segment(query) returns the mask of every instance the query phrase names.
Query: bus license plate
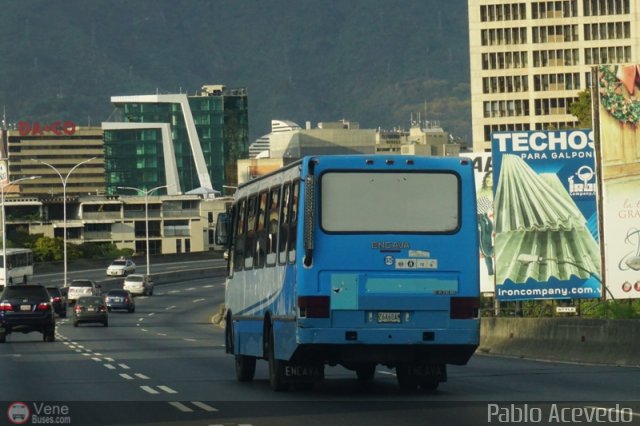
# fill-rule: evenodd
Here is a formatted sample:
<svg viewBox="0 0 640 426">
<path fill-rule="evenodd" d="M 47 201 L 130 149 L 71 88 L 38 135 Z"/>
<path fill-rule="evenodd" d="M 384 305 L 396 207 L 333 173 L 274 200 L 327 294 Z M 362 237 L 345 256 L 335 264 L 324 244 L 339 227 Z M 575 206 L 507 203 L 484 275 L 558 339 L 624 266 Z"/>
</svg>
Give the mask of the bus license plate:
<svg viewBox="0 0 640 426">
<path fill-rule="evenodd" d="M 401 316 L 400 312 L 378 312 L 377 315 L 377 322 L 380 323 L 401 323 Z"/>
</svg>

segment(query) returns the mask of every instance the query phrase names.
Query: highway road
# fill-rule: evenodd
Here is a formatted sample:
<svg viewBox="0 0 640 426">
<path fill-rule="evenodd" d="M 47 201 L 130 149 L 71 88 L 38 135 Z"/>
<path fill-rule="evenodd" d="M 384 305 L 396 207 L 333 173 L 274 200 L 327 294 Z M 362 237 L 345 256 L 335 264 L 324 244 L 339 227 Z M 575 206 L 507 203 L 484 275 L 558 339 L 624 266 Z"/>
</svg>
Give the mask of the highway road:
<svg viewBox="0 0 640 426">
<path fill-rule="evenodd" d="M 210 322 L 224 298 L 224 277 L 216 273 L 209 277 L 158 285 L 152 297 L 137 297 L 136 313 L 111 313 L 108 329 L 96 324 L 74 328 L 69 319 L 57 319 L 56 343 L 44 343 L 38 333 L 10 335 L 0 349 L 0 424 L 6 424 L 16 402 L 22 402 L 30 408 L 31 420 L 47 418 L 75 425 L 300 425 L 440 425 L 514 424 L 518 413 L 536 418 L 539 409 L 543 421 L 569 407 L 610 415 L 629 415 L 632 424 L 640 424 L 640 369 L 538 362 L 530 360 L 475 356 L 467 366 L 449 367 L 449 380 L 435 392 L 402 393 L 397 386 L 394 372 L 379 366 L 374 382 L 363 386 L 356 380 L 354 373 L 339 367 L 327 367 L 325 381 L 309 391 L 274 393 L 269 389 L 266 362 L 259 360 L 254 383 L 240 383 L 235 380 L 233 357 L 224 353 L 223 330 Z M 104 270 L 94 271 L 104 279 Z M 118 284 L 105 279 L 107 286 Z"/>
</svg>

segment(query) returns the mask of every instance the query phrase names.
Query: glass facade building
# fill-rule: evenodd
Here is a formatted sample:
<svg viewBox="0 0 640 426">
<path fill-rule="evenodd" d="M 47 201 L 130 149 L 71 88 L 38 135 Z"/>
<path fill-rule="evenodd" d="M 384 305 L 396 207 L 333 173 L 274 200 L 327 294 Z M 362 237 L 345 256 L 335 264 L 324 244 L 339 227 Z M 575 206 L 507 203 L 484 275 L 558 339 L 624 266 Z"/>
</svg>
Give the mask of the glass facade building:
<svg viewBox="0 0 640 426">
<path fill-rule="evenodd" d="M 146 190 L 168 184 L 167 193 L 184 193 L 201 187 L 221 191 L 223 185 L 237 186 L 237 160 L 248 156 L 248 103 L 245 89 L 229 89 L 217 86 L 204 86 L 196 96 L 178 95 L 161 95 L 113 97 L 112 101 L 118 108 L 124 123 L 104 123 L 105 171 L 107 194 L 114 195 L 122 192 L 116 187 L 129 186 Z"/>
</svg>

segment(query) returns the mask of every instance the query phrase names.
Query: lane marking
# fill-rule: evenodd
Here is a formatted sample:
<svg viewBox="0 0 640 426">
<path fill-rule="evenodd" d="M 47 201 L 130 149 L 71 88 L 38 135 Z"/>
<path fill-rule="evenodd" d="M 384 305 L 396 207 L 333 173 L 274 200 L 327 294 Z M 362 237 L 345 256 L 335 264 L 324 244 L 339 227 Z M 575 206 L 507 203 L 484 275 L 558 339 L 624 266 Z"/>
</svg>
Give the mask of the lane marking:
<svg viewBox="0 0 640 426">
<path fill-rule="evenodd" d="M 104 359 L 109 362 L 115 362 L 115 360 L 114 359 L 109 357 L 105 357 Z"/>
<path fill-rule="evenodd" d="M 134 377 L 135 376 L 139 378 L 144 380 L 148 380 L 149 378 L 149 377 L 143 374 L 139 373 L 134 373 Z"/>
<path fill-rule="evenodd" d="M 191 287 L 189 288 L 188 288 L 184 291 L 192 291 L 197 289 L 195 287 Z"/>
<path fill-rule="evenodd" d="M 148 316 L 152 316 L 156 314 L 153 312 L 152 312 L 148 314 Z"/>
<path fill-rule="evenodd" d="M 118 364 L 121 368 L 126 369 L 130 369 L 130 367 L 128 365 L 124 364 Z"/>
<path fill-rule="evenodd" d="M 167 336 L 167 334 L 163 333 L 155 333 L 159 336 Z"/>
<path fill-rule="evenodd" d="M 183 340 L 191 342 L 195 342 L 197 341 L 196 339 L 188 338 L 184 338 Z"/>
<path fill-rule="evenodd" d="M 120 373 L 119 375 L 125 379 L 130 380 L 132 380 L 135 379 L 131 376 L 125 373 Z"/>
<path fill-rule="evenodd" d="M 142 328 L 141 331 L 146 332 L 149 330 Z"/>
<path fill-rule="evenodd" d="M 138 319 L 138 321 L 142 321 L 145 319 L 141 317 L 141 318 Z"/>
<path fill-rule="evenodd" d="M 179 392 L 167 386 L 163 385 L 158 385 L 157 387 L 162 390 L 170 394 L 176 394 Z"/>
<path fill-rule="evenodd" d="M 140 388 L 146 392 L 150 393 L 151 394 L 159 394 L 159 392 L 154 389 L 150 387 L 145 385 L 146 386 L 140 386 Z"/>
<path fill-rule="evenodd" d="M 219 410 L 206 404 L 202 402 L 198 401 L 191 401 L 192 404 L 208 412 L 216 412 Z"/>
<path fill-rule="evenodd" d="M 110 364 L 104 364 L 104 368 L 105 367 L 109 369 L 114 370 L 116 369 L 116 367 Z"/>
<path fill-rule="evenodd" d="M 102 359 L 96 357 L 92 357 L 91 359 L 97 362 L 102 362 Z"/>
<path fill-rule="evenodd" d="M 179 402 L 174 402 L 176 401 L 172 402 L 169 402 L 169 406 L 170 405 L 174 407 L 183 412 L 193 412 L 194 410 L 190 408 Z"/>
<path fill-rule="evenodd" d="M 174 305 L 170 306 L 164 309 L 167 310 L 169 310 L 177 308 L 175 307 L 177 306 Z"/>
<path fill-rule="evenodd" d="M 82 353 L 83 356 L 91 356 L 91 354 L 89 353 Z"/>
<path fill-rule="evenodd" d="M 203 288 L 211 288 L 215 286 L 213 285 L 207 285 L 203 286 Z"/>
<path fill-rule="evenodd" d="M 204 298 L 201 298 L 193 300 L 193 304 L 194 303 L 200 302 L 205 300 Z"/>
</svg>

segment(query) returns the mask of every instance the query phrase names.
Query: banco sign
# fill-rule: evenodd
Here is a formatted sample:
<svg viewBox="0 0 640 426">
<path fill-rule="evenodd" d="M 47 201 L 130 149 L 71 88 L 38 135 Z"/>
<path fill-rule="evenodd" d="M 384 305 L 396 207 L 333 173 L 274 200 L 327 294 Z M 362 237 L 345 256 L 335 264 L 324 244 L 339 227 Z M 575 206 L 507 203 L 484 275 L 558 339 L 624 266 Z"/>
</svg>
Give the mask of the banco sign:
<svg viewBox="0 0 640 426">
<path fill-rule="evenodd" d="M 71 121 L 61 121 L 59 120 L 49 124 L 44 124 L 37 122 L 32 123 L 25 121 L 19 121 L 17 128 L 20 136 L 43 136 L 48 133 L 51 133 L 57 136 L 65 135 L 70 136 L 76 133 L 76 124 Z"/>
</svg>

